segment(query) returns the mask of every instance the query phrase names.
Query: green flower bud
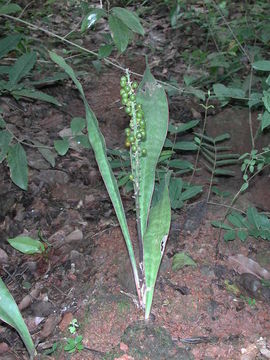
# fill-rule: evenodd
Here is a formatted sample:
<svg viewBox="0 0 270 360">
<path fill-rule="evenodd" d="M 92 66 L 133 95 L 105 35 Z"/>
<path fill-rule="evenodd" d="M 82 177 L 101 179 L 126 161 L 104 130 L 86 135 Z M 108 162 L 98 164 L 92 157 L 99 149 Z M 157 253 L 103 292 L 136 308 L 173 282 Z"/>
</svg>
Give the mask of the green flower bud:
<svg viewBox="0 0 270 360">
<path fill-rule="evenodd" d="M 129 141 L 132 145 L 135 141 L 135 136 L 132 134 L 130 134 L 128 138 Z"/>
<path fill-rule="evenodd" d="M 129 93 L 131 89 L 129 85 L 126 85 L 124 88 L 127 94 L 128 93 Z"/>
<path fill-rule="evenodd" d="M 125 109 L 125 111 L 127 114 L 131 114 L 132 110 L 128 105 Z"/>
<path fill-rule="evenodd" d="M 144 147 L 141 151 L 141 154 L 144 158 L 147 154 L 147 151 Z"/>
<path fill-rule="evenodd" d="M 140 132 L 141 136 L 141 139 L 144 140 L 145 140 L 146 136 L 146 134 L 145 130 L 141 130 Z"/>
</svg>

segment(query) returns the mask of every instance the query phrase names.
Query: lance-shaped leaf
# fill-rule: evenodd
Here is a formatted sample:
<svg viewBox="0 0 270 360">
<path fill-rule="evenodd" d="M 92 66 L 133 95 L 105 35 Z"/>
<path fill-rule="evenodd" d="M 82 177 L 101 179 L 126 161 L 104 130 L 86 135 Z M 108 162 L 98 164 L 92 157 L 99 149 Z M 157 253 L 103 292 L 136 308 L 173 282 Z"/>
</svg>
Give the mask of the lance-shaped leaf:
<svg viewBox="0 0 270 360">
<path fill-rule="evenodd" d="M 22 35 L 18 34 L 12 34 L 0 40 L 0 58 L 1 58 L 7 54 L 12 50 L 15 48 L 22 38 Z"/>
<path fill-rule="evenodd" d="M 147 152 L 147 156 L 141 158 L 140 165 L 140 196 L 139 200 L 141 224 L 142 239 L 146 229 L 149 211 L 154 188 L 156 166 L 163 147 L 167 132 L 168 126 L 168 120 L 169 116 L 167 98 L 164 89 L 158 84 L 147 66 L 147 68 L 139 88 L 137 98 L 137 102 L 141 104 L 144 112 L 144 116 L 146 124 L 146 140 L 142 143 Z"/>
<path fill-rule="evenodd" d="M 13 86 L 18 83 L 21 79 L 29 73 L 34 66 L 36 62 L 36 53 L 33 52 L 24 54 L 20 57 L 18 59 L 12 67 L 9 76 L 9 86 Z"/>
<path fill-rule="evenodd" d="M 54 97 L 40 91 L 34 90 L 36 89 L 30 89 L 25 88 L 17 90 L 15 89 L 11 91 L 12 95 L 16 98 L 20 99 L 21 97 L 25 97 L 37 100 L 45 101 L 53 104 L 59 106 L 61 106 L 61 102 L 60 104 Z"/>
<path fill-rule="evenodd" d="M 25 254 L 35 254 L 39 253 L 40 254 L 45 251 L 45 249 L 44 244 L 40 241 L 27 236 L 18 236 L 14 238 L 11 238 L 7 240 L 12 247 L 21 252 Z"/>
<path fill-rule="evenodd" d="M 35 353 L 35 348 L 32 340 L 28 330 L 26 326 L 19 310 L 15 301 L 0 277 L 0 319 L 11 326 L 16 329 L 23 341 L 30 355 L 31 359 Z"/>
<path fill-rule="evenodd" d="M 163 184 L 161 184 L 157 196 L 158 200 L 153 199 L 155 203 L 150 211 L 149 218 L 149 224 L 145 233 L 143 246 L 144 250 L 144 259 L 145 281 L 146 285 L 144 302 L 145 300 L 145 319 L 147 320 L 150 314 L 152 303 L 155 285 L 158 272 L 164 251 L 170 227 L 171 217 L 171 209 L 169 195 L 168 185 L 171 173 L 170 172 L 166 174 Z"/>
<path fill-rule="evenodd" d="M 77 79 L 73 70 L 65 61 L 63 58 L 52 52 L 50 52 L 50 56 L 53 61 L 66 71 L 66 73 L 70 76 L 80 93 L 82 97 L 85 106 L 87 127 L 89 140 L 93 149 L 97 163 L 105 185 L 115 210 L 127 247 L 132 267 L 135 282 L 139 299 L 141 302 L 141 296 L 138 273 L 133 248 L 131 241 L 123 206 L 120 195 L 117 183 L 110 166 L 106 153 L 106 147 L 104 138 L 98 126 L 97 120 L 93 112 L 87 103 L 82 86 Z"/>
<path fill-rule="evenodd" d="M 8 154 L 7 159 L 8 165 L 10 169 L 10 176 L 13 182 L 23 190 L 27 190 L 28 184 L 28 172 L 27 159 L 25 151 L 23 147 L 20 143 L 16 143 L 15 145 L 9 146 Z"/>
</svg>

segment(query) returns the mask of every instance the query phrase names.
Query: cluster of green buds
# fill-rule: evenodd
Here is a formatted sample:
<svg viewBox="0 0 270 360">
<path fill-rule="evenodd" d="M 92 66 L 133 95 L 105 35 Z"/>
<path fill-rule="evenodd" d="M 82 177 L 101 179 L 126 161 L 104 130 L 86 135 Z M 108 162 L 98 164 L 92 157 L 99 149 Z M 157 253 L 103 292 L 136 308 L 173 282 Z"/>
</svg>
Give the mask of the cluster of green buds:
<svg viewBox="0 0 270 360">
<path fill-rule="evenodd" d="M 136 90 L 139 84 L 135 81 L 131 83 L 130 77 L 128 71 L 126 76 L 122 76 L 120 82 L 121 88 L 120 92 L 122 104 L 125 106 L 125 112 L 130 116 L 130 120 L 129 127 L 125 129 L 125 133 L 126 137 L 125 144 L 126 147 L 131 149 L 131 152 L 135 155 L 146 156 L 147 153 L 145 148 L 141 146 L 141 142 L 146 139 L 146 125 L 142 108 L 141 104 L 136 102 Z"/>
</svg>

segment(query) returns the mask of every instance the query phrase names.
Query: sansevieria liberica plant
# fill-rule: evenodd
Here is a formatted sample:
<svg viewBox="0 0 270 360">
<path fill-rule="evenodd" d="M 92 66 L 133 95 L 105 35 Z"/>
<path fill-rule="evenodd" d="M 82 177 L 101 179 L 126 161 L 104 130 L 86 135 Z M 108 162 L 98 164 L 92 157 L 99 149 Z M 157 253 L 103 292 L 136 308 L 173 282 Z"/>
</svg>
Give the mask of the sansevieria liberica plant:
<svg viewBox="0 0 270 360">
<path fill-rule="evenodd" d="M 83 89 L 72 68 L 67 64 L 63 58 L 52 52 L 50 52 L 51 59 L 63 69 L 70 76 L 80 93 L 85 107 L 88 136 L 102 177 L 116 213 L 126 244 L 131 263 L 140 307 L 144 310 L 146 321 L 150 315 L 156 280 L 169 232 L 171 219 L 171 210 L 168 187 L 170 179 L 169 171 L 159 183 L 154 182 L 157 163 L 166 138 L 169 116 L 167 98 L 163 87 L 159 85 L 147 67 L 141 83 L 138 85 L 136 81 L 132 81 L 128 69 L 120 81 L 120 91 L 121 101 L 130 119 L 129 124 L 125 131 L 126 138 L 125 145 L 130 151 L 131 174 L 130 178 L 133 183 L 136 213 L 137 233 L 139 254 L 139 258 L 137 263 L 118 186 L 107 156 L 104 138 L 98 126 L 98 122 L 85 97 Z"/>
</svg>

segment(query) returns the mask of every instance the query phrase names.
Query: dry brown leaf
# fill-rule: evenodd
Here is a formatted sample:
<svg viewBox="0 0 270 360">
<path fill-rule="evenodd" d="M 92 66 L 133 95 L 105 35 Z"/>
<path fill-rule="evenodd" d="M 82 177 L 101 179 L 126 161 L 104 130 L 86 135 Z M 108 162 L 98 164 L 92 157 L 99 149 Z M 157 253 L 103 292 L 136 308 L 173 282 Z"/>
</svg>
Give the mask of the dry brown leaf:
<svg viewBox="0 0 270 360">
<path fill-rule="evenodd" d="M 37 298 L 41 290 L 41 285 L 39 282 L 30 293 L 31 294 L 26 295 L 21 301 L 18 306 L 19 310 L 21 311 L 25 309 L 31 304 L 33 300 Z"/>
<path fill-rule="evenodd" d="M 241 254 L 240 254 L 233 256 L 229 256 L 228 261 L 228 265 L 232 267 L 234 270 L 240 274 L 245 273 L 249 273 L 261 278 L 268 280 L 270 280 L 270 272 L 269 272 L 264 268 L 260 266 L 257 262 Z"/>
<path fill-rule="evenodd" d="M 54 314 L 51 314 L 47 319 L 42 329 L 39 334 L 39 338 L 42 339 L 44 339 L 51 335 L 60 321 L 61 320 L 61 316 L 58 316 Z"/>
</svg>

